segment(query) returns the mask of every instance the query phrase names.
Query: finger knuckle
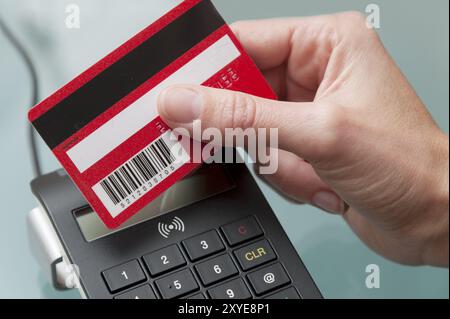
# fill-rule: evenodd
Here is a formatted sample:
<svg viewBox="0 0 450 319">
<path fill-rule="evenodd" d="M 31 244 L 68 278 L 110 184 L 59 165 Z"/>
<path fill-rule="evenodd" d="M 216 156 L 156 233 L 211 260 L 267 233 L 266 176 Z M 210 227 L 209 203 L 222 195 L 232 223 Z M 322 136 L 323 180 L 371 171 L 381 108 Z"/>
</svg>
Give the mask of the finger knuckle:
<svg viewBox="0 0 450 319">
<path fill-rule="evenodd" d="M 353 10 L 355 11 L 350 11 L 343 13 L 343 17 L 355 25 L 359 26 L 364 25 L 365 25 L 366 17 L 364 14 L 359 11 L 357 11 Z"/>
<path fill-rule="evenodd" d="M 236 94 L 229 94 L 223 99 L 221 107 L 222 111 L 221 117 L 224 128 L 241 128 L 246 129 L 254 126 L 256 119 L 256 104 L 255 100 L 251 97 L 245 94 L 238 93 Z"/>
<path fill-rule="evenodd" d="M 319 156 L 332 154 L 334 155 L 344 149 L 349 143 L 349 138 L 352 133 L 354 123 L 350 114 L 345 107 L 333 104 L 328 104 L 326 105 L 322 105 L 320 112 L 318 114 L 318 123 L 319 121 L 317 136 L 318 145 L 317 146 Z"/>
<path fill-rule="evenodd" d="M 346 26 L 349 33 L 353 35 L 353 37 L 357 38 L 362 37 L 370 39 L 373 38 L 373 39 L 377 38 L 377 34 L 373 29 L 369 27 L 367 21 L 367 17 L 362 13 L 358 11 L 349 11 L 343 13 L 339 15 L 339 20 L 341 20 L 342 24 Z"/>
</svg>

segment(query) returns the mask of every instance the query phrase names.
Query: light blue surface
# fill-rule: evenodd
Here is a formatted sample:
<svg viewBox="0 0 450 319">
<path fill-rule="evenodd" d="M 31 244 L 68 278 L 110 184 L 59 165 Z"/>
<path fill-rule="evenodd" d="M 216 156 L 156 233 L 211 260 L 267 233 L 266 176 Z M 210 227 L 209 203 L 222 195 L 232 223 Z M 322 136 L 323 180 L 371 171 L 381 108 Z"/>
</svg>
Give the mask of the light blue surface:
<svg viewBox="0 0 450 319">
<path fill-rule="evenodd" d="M 74 1 L 52 0 L 0 0 L 0 13 L 27 44 L 37 62 L 42 86 L 41 96 L 49 94 L 152 21 L 179 0 L 133 0 L 129 1 L 111 0 L 86 0 Z M 448 298 L 448 270 L 425 267 L 406 267 L 389 262 L 369 251 L 352 233 L 340 218 L 326 214 L 312 207 L 291 204 L 262 184 L 260 185 L 325 297 L 388 298 L 430 297 Z M 28 76 L 21 61 L 2 35 L 0 35 L 0 136 L 1 156 L 0 160 L 1 178 L 0 191 L 2 203 L 0 230 L 0 298 L 78 298 L 77 292 L 56 292 L 46 281 L 33 258 L 27 243 L 25 219 L 27 212 L 36 204 L 27 186 L 32 177 L 26 141 L 26 107 L 29 103 L 30 88 Z M 379 32 L 386 46 L 425 102 L 441 127 L 448 133 L 449 123 L 448 65 L 449 57 L 448 43 L 449 34 L 448 1 L 381 0 L 376 2 L 381 7 L 381 28 Z M 322 14 L 346 10 L 364 11 L 368 1 L 286 0 L 215 0 L 215 4 L 229 22 L 241 19 Z M 65 4 L 74 2 L 80 4 L 82 16 L 80 31 L 64 29 Z M 381 267 L 381 288 L 369 290 L 365 286 L 365 266 L 374 263 Z M 46 146 L 41 146 L 45 172 L 59 167 Z"/>
</svg>

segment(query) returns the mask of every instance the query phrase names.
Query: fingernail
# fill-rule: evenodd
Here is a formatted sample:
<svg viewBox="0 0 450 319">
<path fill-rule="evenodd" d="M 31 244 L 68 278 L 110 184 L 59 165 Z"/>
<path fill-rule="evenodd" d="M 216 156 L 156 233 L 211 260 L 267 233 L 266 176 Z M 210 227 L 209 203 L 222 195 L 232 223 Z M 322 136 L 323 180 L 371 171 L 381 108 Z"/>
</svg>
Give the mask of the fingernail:
<svg viewBox="0 0 450 319">
<path fill-rule="evenodd" d="M 322 191 L 315 194 L 312 199 L 312 203 L 316 206 L 325 210 L 329 212 L 338 214 L 343 213 L 344 207 L 343 201 L 334 193 L 327 191 Z"/>
<path fill-rule="evenodd" d="M 167 120 L 176 123 L 191 123 L 200 117 L 202 109 L 202 100 L 200 95 L 201 94 L 194 90 L 186 88 L 169 88 L 162 93 L 159 99 L 158 104 L 160 115 Z"/>
</svg>

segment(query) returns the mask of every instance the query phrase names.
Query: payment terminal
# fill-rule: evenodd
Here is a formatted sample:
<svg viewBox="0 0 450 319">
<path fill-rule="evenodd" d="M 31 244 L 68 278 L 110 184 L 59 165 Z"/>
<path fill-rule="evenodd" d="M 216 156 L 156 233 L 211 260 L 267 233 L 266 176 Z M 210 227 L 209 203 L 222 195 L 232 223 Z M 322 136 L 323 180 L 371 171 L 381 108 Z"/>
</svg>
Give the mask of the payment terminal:
<svg viewBox="0 0 450 319">
<path fill-rule="evenodd" d="M 198 171 L 177 183 L 119 228 L 112 230 L 107 228 L 89 206 L 84 198 L 63 170 L 44 175 L 32 181 L 31 188 L 39 203 L 39 207 L 32 210 L 28 217 L 29 236 L 32 249 L 56 289 L 79 288 L 82 298 L 121 299 L 167 299 L 176 298 L 199 299 L 244 299 L 259 298 L 285 299 L 322 298 L 319 291 L 245 164 L 212 164 L 203 166 Z"/>
</svg>

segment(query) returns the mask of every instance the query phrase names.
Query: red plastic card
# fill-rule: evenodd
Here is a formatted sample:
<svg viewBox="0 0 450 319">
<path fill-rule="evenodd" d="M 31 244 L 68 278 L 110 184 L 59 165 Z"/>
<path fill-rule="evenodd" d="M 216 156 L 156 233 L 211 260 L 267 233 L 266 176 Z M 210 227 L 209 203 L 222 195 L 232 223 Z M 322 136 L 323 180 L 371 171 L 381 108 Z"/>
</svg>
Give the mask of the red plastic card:
<svg viewBox="0 0 450 319">
<path fill-rule="evenodd" d="M 276 97 L 254 64 L 209 0 L 187 0 L 138 34 L 48 98 L 29 111 L 29 119 L 71 177 L 92 207 L 108 227 L 115 228 L 132 216 L 176 182 L 198 167 L 199 163 L 193 163 L 189 149 L 175 154 L 171 151 L 176 141 L 171 140 L 169 127 L 158 117 L 156 103 L 158 96 L 164 88 L 174 84 L 195 84 L 241 91 L 268 98 Z"/>
</svg>

